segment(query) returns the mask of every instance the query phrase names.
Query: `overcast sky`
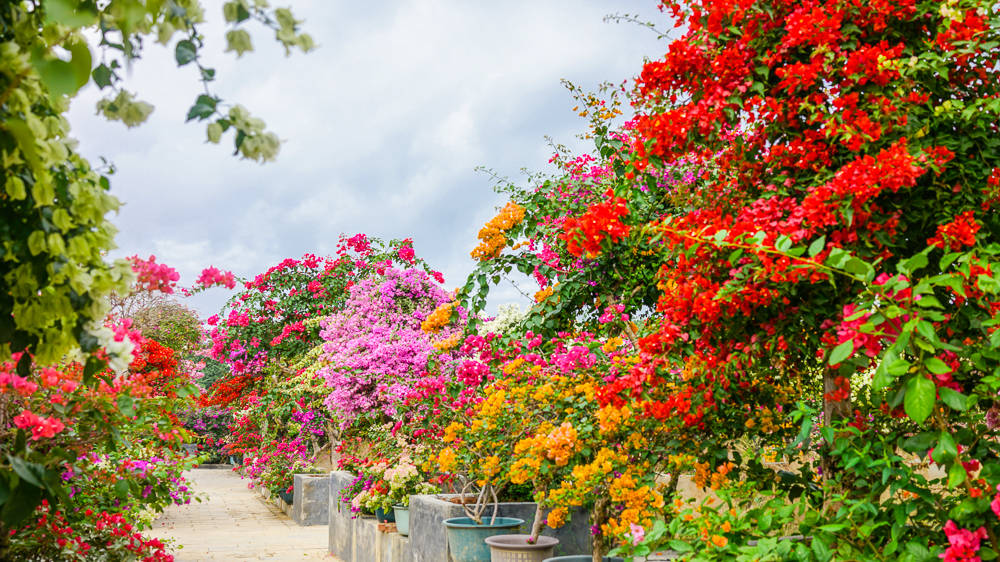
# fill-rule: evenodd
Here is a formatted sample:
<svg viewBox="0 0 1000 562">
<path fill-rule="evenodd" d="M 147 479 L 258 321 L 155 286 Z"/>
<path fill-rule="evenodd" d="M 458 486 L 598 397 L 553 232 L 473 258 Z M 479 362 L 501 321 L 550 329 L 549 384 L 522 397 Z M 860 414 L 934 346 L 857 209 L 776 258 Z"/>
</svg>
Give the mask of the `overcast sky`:
<svg viewBox="0 0 1000 562">
<path fill-rule="evenodd" d="M 559 82 L 563 77 L 590 90 L 602 81 L 621 82 L 639 74 L 644 57 L 659 58 L 666 48 L 653 32 L 635 25 L 602 22 L 608 13 L 642 14 L 645 19 L 665 22 L 653 0 L 586 1 L 578 0 L 365 2 L 321 0 L 293 0 L 290 5 L 319 46 L 314 52 L 287 57 L 268 31 L 254 33 L 255 51 L 239 59 L 224 50 L 221 1 L 204 0 L 207 10 L 205 61 L 218 70 L 214 91 L 226 101 L 244 104 L 285 141 L 276 162 L 261 165 L 233 157 L 230 136 L 220 145 L 205 144 L 204 125 L 182 122 L 200 87 L 193 66 L 174 68 L 172 49 L 152 44 L 128 77 L 126 87 L 157 107 L 146 124 L 131 130 L 93 115 L 98 93 L 91 84 L 75 100 L 69 117 L 82 153 L 96 163 L 101 155 L 117 166 L 111 189 L 125 204 L 113 221 L 119 228 L 117 257 L 151 254 L 180 270 L 183 284 L 191 284 L 201 269 L 211 264 L 249 278 L 286 257 L 332 253 L 339 234 L 363 232 L 386 239 L 412 237 L 416 251 L 445 274 L 447 288 L 460 286 L 474 264 L 469 256 L 479 229 L 503 202 L 491 189 L 491 179 L 473 169 L 480 164 L 519 180 L 521 168 L 546 172 L 551 151 L 543 137 L 582 148 L 574 136 L 587 126 L 572 110 L 575 103 Z M 218 311 L 230 293 L 215 289 L 186 302 L 205 317 Z M 513 299 L 515 293 L 507 288 L 493 304 Z"/>
</svg>

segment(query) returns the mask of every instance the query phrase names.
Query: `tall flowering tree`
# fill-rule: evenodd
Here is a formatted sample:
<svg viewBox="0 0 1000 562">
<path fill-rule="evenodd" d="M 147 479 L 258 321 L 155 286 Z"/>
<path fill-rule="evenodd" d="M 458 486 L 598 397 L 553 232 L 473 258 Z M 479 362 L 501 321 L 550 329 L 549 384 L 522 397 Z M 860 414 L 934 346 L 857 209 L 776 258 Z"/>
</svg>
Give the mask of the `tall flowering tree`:
<svg viewBox="0 0 1000 562">
<path fill-rule="evenodd" d="M 637 116 L 633 155 L 615 163 L 616 174 L 639 178 L 685 159 L 705 170 L 685 205 L 639 228 L 661 246 L 656 328 L 640 340 L 644 361 L 600 391 L 602 404 L 630 407 L 675 429 L 684 447 L 715 467 L 729 462 L 729 440 L 738 435 L 817 452 L 803 457 L 800 474 L 775 479 L 755 461 L 741 467 L 763 487 L 778 486 L 810 514 L 797 522 L 812 544 L 781 547 L 802 557 L 860 559 L 891 557 L 994 558 L 1000 550 L 997 513 L 989 507 L 1000 480 L 994 429 L 1000 337 L 997 332 L 999 223 L 993 210 L 1000 193 L 1000 154 L 996 140 L 998 24 L 994 5 L 978 1 L 930 2 L 890 0 L 873 2 L 665 2 L 663 7 L 684 30 L 662 59 L 646 63 L 635 89 Z M 721 536 L 696 551 L 730 557 L 741 547 Z M 917 458 L 944 468 L 943 478 L 913 466 Z M 770 519 L 747 533 L 773 532 Z M 819 427 L 821 439 L 811 448 L 812 427 Z M 819 471 L 825 480 L 819 489 L 812 482 Z"/>
</svg>

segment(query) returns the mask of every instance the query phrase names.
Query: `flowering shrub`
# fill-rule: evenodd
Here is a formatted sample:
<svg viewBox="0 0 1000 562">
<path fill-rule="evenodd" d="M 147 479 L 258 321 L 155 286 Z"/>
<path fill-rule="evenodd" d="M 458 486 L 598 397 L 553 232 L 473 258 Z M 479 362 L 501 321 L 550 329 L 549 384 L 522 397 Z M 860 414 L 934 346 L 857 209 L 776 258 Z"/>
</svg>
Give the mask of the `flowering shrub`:
<svg viewBox="0 0 1000 562">
<path fill-rule="evenodd" d="M 183 426 L 198 438 L 198 448 L 202 455 L 202 462 L 211 463 L 225 462 L 229 455 L 222 449 L 229 434 L 229 425 L 232 421 L 232 415 L 230 411 L 216 408 L 199 408 L 182 412 L 180 416 L 183 421 Z"/>
<path fill-rule="evenodd" d="M 244 476 L 252 480 L 251 486 L 260 486 L 276 492 L 283 492 L 290 493 L 294 485 L 294 473 L 309 473 L 320 472 L 312 463 L 313 459 L 308 455 L 308 449 L 300 437 L 286 442 L 268 442 L 254 451 L 243 462 Z"/>
<path fill-rule="evenodd" d="M 388 462 L 379 462 L 363 468 L 349 487 L 342 491 L 341 501 L 351 504 L 352 513 L 373 513 L 379 509 L 387 513 L 392 511 L 393 506 L 398 505 L 408 506 L 410 495 L 437 493 L 439 489 L 426 481 L 414 464 L 404 459 L 391 466 Z"/>
<path fill-rule="evenodd" d="M 75 524 L 68 521 L 64 513 L 44 502 L 35 512 L 37 520 L 16 531 L 17 539 L 9 553 L 13 559 L 76 561 L 83 562 L 97 559 L 114 560 L 142 560 L 146 562 L 172 562 L 175 558 L 166 551 L 166 545 L 158 539 L 146 539 L 120 514 L 103 511 L 99 513 L 89 508 L 83 511 L 79 521 Z"/>
<path fill-rule="evenodd" d="M 630 208 L 622 220 L 648 237 L 658 263 L 656 313 L 640 341 L 640 362 L 607 382 L 597 393 L 598 403 L 659 420 L 683 450 L 714 474 L 721 468 L 764 492 L 776 490 L 799 513 L 794 532 L 811 537 L 808 543 L 780 544 L 765 512 L 744 511 L 739 517 L 759 517 L 749 536 L 727 531 L 716 540 L 687 542 L 691 558 L 704 559 L 731 557 L 730 542 L 759 539 L 756 556 L 787 554 L 797 559 L 843 559 L 995 557 L 1000 548 L 989 500 L 1000 477 L 993 431 L 983 422 L 1000 389 L 992 376 L 997 364 L 996 222 L 991 213 L 1000 156 L 989 142 L 995 125 L 986 108 L 996 93 L 994 5 L 978 2 L 940 3 L 904 1 L 873 3 L 770 2 L 753 4 L 664 2 L 664 8 L 686 29 L 661 60 L 647 62 L 633 92 L 638 114 L 628 151 L 611 164 L 616 176 L 641 180 L 686 161 L 703 170 L 672 211 L 642 222 L 631 212 L 645 197 L 634 190 L 615 190 Z M 772 446 L 797 459 L 795 467 L 776 476 L 761 454 L 734 455 L 732 442 L 739 437 Z M 687 536 L 675 513 L 664 512 L 667 530 Z M 667 532 L 658 545 L 680 539 Z M 851 380 L 867 381 L 852 393 Z"/>
<path fill-rule="evenodd" d="M 547 341 L 529 332 L 523 339 L 514 340 L 489 362 L 496 370 L 482 389 L 483 401 L 466 409 L 467 417 L 452 422 L 444 430 L 429 467 L 434 466 L 444 472 L 460 473 L 482 485 L 491 484 L 502 496 L 507 486 L 529 485 L 538 504 L 532 535 L 537 535 L 545 522 L 553 529 L 563 525 L 574 507 L 590 508 L 595 550 L 605 553 L 612 540 L 635 524 L 650 525 L 664 501 L 653 482 L 663 438 L 656 439 L 655 424 L 642 425 L 627 410 L 599 409 L 595 389 L 606 378 L 629 369 L 635 360 L 622 338 L 598 340 L 587 334 L 557 337 Z"/>
<path fill-rule="evenodd" d="M 321 257 L 308 253 L 300 259 L 287 259 L 243 284 L 243 290 L 232 298 L 220 314 L 209 318 L 208 322 L 212 327 L 212 356 L 231 365 L 234 376 L 258 372 L 271 358 L 287 360 L 304 353 L 319 341 L 319 325 L 306 326 L 305 321 L 339 311 L 347 300 L 349 288 L 363 279 L 384 271 L 395 263 L 418 266 L 430 271 L 424 263 L 413 254 L 412 242 L 408 240 L 386 242 L 358 234 L 350 238 L 342 236 L 338 244 L 335 257 Z"/>
<path fill-rule="evenodd" d="M 424 378 L 431 358 L 437 354 L 433 339 L 445 340 L 459 333 L 461 324 L 439 329 L 433 338 L 420 327 L 438 306 L 449 303 L 452 297 L 434 284 L 427 273 L 415 269 L 399 270 L 389 267 L 382 274 L 362 281 L 351 287 L 344 309 L 322 320 L 322 336 L 325 342 L 321 359 L 326 364 L 317 372 L 325 378 L 330 391 L 325 403 L 345 427 L 357 416 L 370 413 L 392 416 L 416 382 Z M 451 355 L 446 352 L 434 358 L 436 362 L 447 363 Z"/>
</svg>

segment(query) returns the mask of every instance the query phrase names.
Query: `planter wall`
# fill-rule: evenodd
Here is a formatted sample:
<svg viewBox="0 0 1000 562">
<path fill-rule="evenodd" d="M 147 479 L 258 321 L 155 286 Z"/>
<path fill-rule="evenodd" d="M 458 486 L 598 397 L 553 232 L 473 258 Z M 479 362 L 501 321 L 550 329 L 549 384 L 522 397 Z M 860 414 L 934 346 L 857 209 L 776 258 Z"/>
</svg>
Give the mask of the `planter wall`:
<svg viewBox="0 0 1000 562">
<path fill-rule="evenodd" d="M 351 513 L 348 505 L 340 501 L 340 492 L 353 481 L 354 475 L 347 472 L 337 471 L 331 473 L 329 479 L 328 510 L 329 532 L 328 550 L 334 555 L 344 562 L 411 562 L 413 558 L 411 551 L 411 543 L 409 539 L 397 533 L 383 533 L 378 530 L 378 524 L 374 518 L 363 518 L 351 519 Z"/>
<path fill-rule="evenodd" d="M 304 526 L 315 525 L 326 525 L 328 521 L 330 498 L 329 500 L 331 479 L 327 474 L 294 474 L 294 499 L 292 504 L 291 517 L 297 523 Z"/>
<path fill-rule="evenodd" d="M 256 488 L 263 498 L 273 504 L 283 513 L 290 516 L 292 510 L 292 506 L 283 501 L 278 494 L 273 493 L 265 487 L 259 486 Z"/>
<path fill-rule="evenodd" d="M 446 519 L 465 516 L 462 506 L 431 495 L 411 496 L 409 538 L 395 533 L 380 533 L 374 518 L 351 519 L 350 507 L 340 501 L 340 492 L 351 484 L 355 475 L 341 470 L 330 473 L 329 503 L 328 514 L 329 534 L 328 551 L 345 562 L 451 562 L 445 530 L 442 522 Z M 571 520 L 556 531 L 543 526 L 543 534 L 556 537 L 560 541 L 554 555 L 591 553 L 589 514 L 580 510 L 572 512 Z M 535 505 L 532 501 L 515 503 L 501 503 L 496 516 L 520 518 L 525 521 L 523 528 L 514 532 L 529 533 L 534 516 Z M 493 512 L 490 508 L 487 517 Z"/>
<path fill-rule="evenodd" d="M 413 562 L 438 562 L 451 560 L 442 523 L 445 519 L 465 516 L 462 506 L 445 500 L 437 496 L 412 496 L 410 504 L 410 537 L 413 544 Z M 555 555 L 591 553 L 589 514 L 582 510 L 573 510 L 572 519 L 559 529 L 544 527 L 542 534 L 557 538 L 560 542 L 555 551 Z M 534 520 L 535 506 L 534 502 L 511 502 L 498 504 L 497 516 L 523 519 L 526 523 L 517 533 L 528 533 Z M 493 515 L 490 507 L 484 517 Z"/>
</svg>

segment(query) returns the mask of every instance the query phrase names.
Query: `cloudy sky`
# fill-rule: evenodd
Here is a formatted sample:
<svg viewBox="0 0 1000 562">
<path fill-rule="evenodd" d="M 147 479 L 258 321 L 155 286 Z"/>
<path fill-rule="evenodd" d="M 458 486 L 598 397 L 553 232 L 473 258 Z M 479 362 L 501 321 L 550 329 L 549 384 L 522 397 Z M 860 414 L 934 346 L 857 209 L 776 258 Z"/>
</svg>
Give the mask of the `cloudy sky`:
<svg viewBox="0 0 1000 562">
<path fill-rule="evenodd" d="M 445 274 L 448 288 L 461 285 L 474 264 L 469 257 L 479 229 L 503 202 L 491 189 L 491 179 L 473 169 L 481 164 L 517 180 L 522 168 L 546 172 L 551 151 L 543 137 L 580 148 L 574 135 L 585 130 L 585 122 L 572 111 L 573 100 L 559 82 L 562 77 L 591 90 L 602 81 L 621 82 L 639 74 L 644 57 L 660 58 L 666 47 L 652 31 L 630 24 L 604 23 L 605 14 L 636 14 L 667 27 L 653 0 L 541 0 L 473 2 L 459 0 L 377 1 L 294 0 L 290 6 L 320 47 L 314 52 L 287 57 L 268 31 L 254 33 L 255 51 L 239 59 L 224 50 L 221 1 L 204 0 L 207 10 L 205 62 L 218 70 L 214 91 L 226 101 L 244 104 L 284 140 L 278 161 L 262 165 L 233 158 L 230 137 L 220 145 L 205 144 L 204 125 L 182 122 L 200 87 L 193 66 L 174 68 L 172 49 L 152 44 L 128 76 L 126 87 L 157 107 L 147 123 L 131 130 L 93 115 L 98 93 L 91 84 L 75 100 L 69 117 L 82 153 L 96 162 L 101 155 L 117 166 L 111 189 L 125 204 L 114 220 L 119 228 L 117 257 L 152 254 L 181 271 L 182 283 L 191 284 L 201 269 L 211 264 L 249 278 L 286 257 L 332 253 L 339 234 L 362 232 L 387 239 L 413 237 L 416 251 Z M 187 302 L 205 317 L 217 311 L 230 294 L 214 289 Z M 511 300 L 516 293 L 507 288 L 496 301 Z"/>
</svg>

